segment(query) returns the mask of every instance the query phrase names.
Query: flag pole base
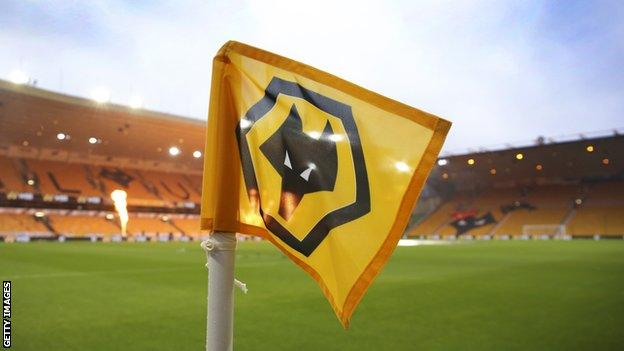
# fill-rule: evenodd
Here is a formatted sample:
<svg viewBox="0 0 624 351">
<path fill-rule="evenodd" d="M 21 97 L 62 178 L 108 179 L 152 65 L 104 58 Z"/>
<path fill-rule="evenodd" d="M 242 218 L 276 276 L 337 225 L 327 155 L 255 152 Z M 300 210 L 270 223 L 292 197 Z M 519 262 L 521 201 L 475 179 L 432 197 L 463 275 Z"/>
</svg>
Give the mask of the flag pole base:
<svg viewBox="0 0 624 351">
<path fill-rule="evenodd" d="M 236 234 L 227 232 L 215 232 L 206 240 L 201 243 L 201 247 L 205 250 L 207 256 L 208 280 L 207 321 L 206 340 L 206 351 L 231 351 L 233 348 L 233 299 Z"/>
</svg>

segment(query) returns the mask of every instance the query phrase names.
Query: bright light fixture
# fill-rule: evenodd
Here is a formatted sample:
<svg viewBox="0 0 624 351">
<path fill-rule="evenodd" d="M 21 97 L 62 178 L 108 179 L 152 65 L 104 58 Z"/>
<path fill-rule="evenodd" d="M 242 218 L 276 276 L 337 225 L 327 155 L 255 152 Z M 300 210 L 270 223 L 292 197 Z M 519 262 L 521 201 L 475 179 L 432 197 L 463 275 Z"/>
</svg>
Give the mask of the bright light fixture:
<svg viewBox="0 0 624 351">
<path fill-rule="evenodd" d="M 321 136 L 321 133 L 317 131 L 314 131 L 307 133 L 311 138 L 316 139 L 318 140 Z"/>
<path fill-rule="evenodd" d="M 469 165 L 473 165 L 475 164 L 475 160 L 472 158 L 471 158 L 467 160 L 467 164 Z"/>
<path fill-rule="evenodd" d="M 171 146 L 168 151 L 171 156 L 175 156 L 179 155 L 181 151 L 180 150 L 178 147 L 174 146 Z"/>
<path fill-rule="evenodd" d="M 493 168 L 490 170 L 490 174 L 492 175 L 496 175 L 497 172 L 495 168 Z"/>
<path fill-rule="evenodd" d="M 29 179 L 28 178 L 27 183 L 29 186 L 33 186 L 35 184 L 35 180 L 33 179 Z"/>
<path fill-rule="evenodd" d="M 93 100 L 97 102 L 98 103 L 105 103 L 109 101 L 110 101 L 111 95 L 109 90 L 103 87 L 99 87 L 94 90 L 91 95 L 92 95 Z"/>
<path fill-rule="evenodd" d="M 193 155 L 194 158 L 200 158 L 202 156 L 202 152 L 198 150 L 195 150 L 192 155 Z"/>
<path fill-rule="evenodd" d="M 541 164 L 537 164 L 535 168 L 536 168 L 537 171 L 540 171 L 544 168 L 543 167 Z"/>
<path fill-rule="evenodd" d="M 448 173 L 443 173 L 442 176 L 442 178 L 446 180 L 446 179 L 450 178 L 449 177 Z"/>
<path fill-rule="evenodd" d="M 589 145 L 586 147 L 586 151 L 590 153 L 594 151 L 594 147 L 593 145 Z"/>
<path fill-rule="evenodd" d="M 8 79 L 15 84 L 24 84 L 28 83 L 30 79 L 23 71 L 18 70 L 14 70 L 9 74 Z"/>
<path fill-rule="evenodd" d="M 142 97 L 134 95 L 136 96 L 132 96 L 129 101 L 129 106 L 134 109 L 138 109 L 143 107 L 143 102 Z"/>
<path fill-rule="evenodd" d="M 45 213 L 41 211 L 38 211 L 34 213 L 35 217 L 40 218 L 41 218 L 45 217 Z"/>
<path fill-rule="evenodd" d="M 114 218 L 114 214 L 110 213 L 107 213 L 105 217 L 108 220 L 113 220 Z"/>
<path fill-rule="evenodd" d="M 92 144 L 96 144 L 98 141 L 98 139 L 94 137 L 90 137 L 88 140 L 89 143 Z"/>
<path fill-rule="evenodd" d="M 517 160 L 522 160 L 524 157 L 525 156 L 521 153 L 517 153 L 516 156 L 515 156 Z"/>
<path fill-rule="evenodd" d="M 405 162 L 400 161 L 395 163 L 395 168 L 401 172 L 407 172 L 411 169 L 410 168 Z"/>
<path fill-rule="evenodd" d="M 57 137 L 58 140 L 65 140 L 67 137 L 68 136 L 64 133 L 58 133 L 56 137 Z"/>
<path fill-rule="evenodd" d="M 448 164 L 448 160 L 446 159 L 439 159 L 437 163 L 438 163 L 439 166 L 444 166 Z"/>
<path fill-rule="evenodd" d="M 610 161 L 608 158 L 604 158 L 602 161 L 603 165 L 609 165 Z"/>
<path fill-rule="evenodd" d="M 242 118 L 239 123 L 241 129 L 246 129 L 252 126 L 252 122 L 244 118 Z"/>
</svg>

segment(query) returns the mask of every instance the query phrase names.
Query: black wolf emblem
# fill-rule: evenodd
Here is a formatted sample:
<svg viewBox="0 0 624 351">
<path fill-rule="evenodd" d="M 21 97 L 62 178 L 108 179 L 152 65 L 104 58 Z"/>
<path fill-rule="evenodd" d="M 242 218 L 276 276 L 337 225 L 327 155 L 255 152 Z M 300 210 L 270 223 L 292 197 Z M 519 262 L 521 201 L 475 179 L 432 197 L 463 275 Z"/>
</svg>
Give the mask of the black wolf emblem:
<svg viewBox="0 0 624 351">
<path fill-rule="evenodd" d="M 317 138 L 303 132 L 301 119 L 295 105 L 292 105 L 289 115 L 277 131 L 259 147 L 262 152 L 282 178 L 282 185 L 279 209 L 279 213 L 284 219 L 289 220 L 293 212 L 305 194 L 321 191 L 333 191 L 336 180 L 338 163 L 336 145 L 332 138 L 333 130 L 328 120 L 323 131 Z"/>
<path fill-rule="evenodd" d="M 265 89 L 265 95 L 248 109 L 235 131 L 239 145 L 241 164 L 246 188 L 251 203 L 257 207 L 267 229 L 285 244 L 305 256 L 310 256 L 333 229 L 364 216 L 371 211 L 369 183 L 366 165 L 358 131 L 350 106 L 306 88 L 297 83 L 274 77 Z M 289 222 L 297 220 L 291 215 L 305 194 L 321 191 L 333 191 L 336 184 L 338 162 L 336 145 L 333 130 L 328 121 L 321 134 L 312 136 L 303 133 L 301 119 L 295 105 L 292 106 L 287 118 L 273 134 L 262 145 L 255 145 L 247 140 L 247 134 L 256 122 L 266 117 L 275 105 L 280 94 L 301 99 L 338 119 L 344 128 L 351 154 L 353 171 L 355 176 L 355 202 L 334 209 L 327 213 L 306 233 L 293 234 L 269 213 L 263 211 L 259 189 L 251 153 L 259 150 L 282 177 L 280 206 L 278 214 Z M 305 234 L 302 240 L 297 237 Z"/>
</svg>

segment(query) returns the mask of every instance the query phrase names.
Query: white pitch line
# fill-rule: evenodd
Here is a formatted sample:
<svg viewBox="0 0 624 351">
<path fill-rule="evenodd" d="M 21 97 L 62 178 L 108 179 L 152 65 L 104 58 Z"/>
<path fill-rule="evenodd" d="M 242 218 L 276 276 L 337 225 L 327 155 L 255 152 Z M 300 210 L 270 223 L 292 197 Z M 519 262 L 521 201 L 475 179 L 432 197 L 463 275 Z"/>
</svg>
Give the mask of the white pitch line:
<svg viewBox="0 0 624 351">
<path fill-rule="evenodd" d="M 430 240 L 410 239 L 400 239 L 398 243 L 398 246 L 408 247 L 411 246 L 418 246 L 439 245 L 448 245 L 453 243 L 455 242 L 444 240 Z"/>
</svg>

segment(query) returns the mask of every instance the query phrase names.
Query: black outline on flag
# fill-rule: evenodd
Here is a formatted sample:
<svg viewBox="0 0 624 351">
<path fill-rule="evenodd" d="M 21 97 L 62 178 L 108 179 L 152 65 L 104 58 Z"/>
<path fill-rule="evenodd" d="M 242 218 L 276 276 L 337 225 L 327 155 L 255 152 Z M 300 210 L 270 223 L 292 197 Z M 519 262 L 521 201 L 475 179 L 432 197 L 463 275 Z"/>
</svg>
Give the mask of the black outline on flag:
<svg viewBox="0 0 624 351">
<path fill-rule="evenodd" d="M 274 77 L 265 90 L 265 95 L 247 111 L 244 117 L 251 124 L 243 129 L 239 123 L 236 128 L 236 132 L 245 183 L 249 197 L 257 203 L 266 228 L 288 246 L 306 256 L 310 255 L 328 235 L 332 229 L 361 217 L 370 212 L 371 208 L 369 183 L 365 161 L 358 130 L 350 106 L 332 99 L 303 87 L 297 83 Z M 318 221 L 306 236 L 301 241 L 269 214 L 264 213 L 259 196 L 258 185 L 248 142 L 246 136 L 256 122 L 265 116 L 275 105 L 279 94 L 282 94 L 303 99 L 325 112 L 341 120 L 348 137 L 352 155 L 356 184 L 356 197 L 354 202 L 350 204 L 327 213 L 322 219 Z"/>
</svg>

